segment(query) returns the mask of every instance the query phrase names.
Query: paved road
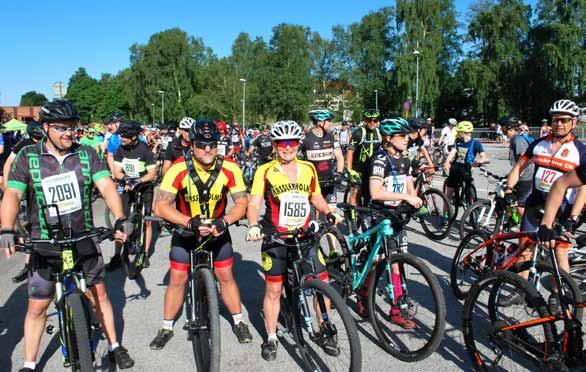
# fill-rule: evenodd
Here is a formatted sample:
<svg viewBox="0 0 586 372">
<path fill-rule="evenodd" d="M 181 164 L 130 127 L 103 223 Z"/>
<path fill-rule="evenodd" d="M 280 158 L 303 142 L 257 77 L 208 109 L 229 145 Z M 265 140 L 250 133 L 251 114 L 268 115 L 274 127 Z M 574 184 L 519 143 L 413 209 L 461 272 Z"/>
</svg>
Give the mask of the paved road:
<svg viewBox="0 0 586 372">
<path fill-rule="evenodd" d="M 144 280 L 134 282 L 124 281 L 120 271 L 108 273 L 106 280 L 109 295 L 114 306 L 119 337 L 137 362 L 132 371 L 191 371 L 195 369 L 191 348 L 182 330 L 183 316 L 179 319 L 175 327 L 175 336 L 162 351 L 153 352 L 147 347 L 162 322 L 163 297 L 167 281 L 169 235 L 159 237 L 151 262 L 151 268 L 144 272 Z M 410 252 L 425 260 L 438 277 L 447 301 L 447 323 L 445 336 L 437 352 L 424 361 L 412 364 L 400 362 L 387 354 L 379 347 L 370 324 L 355 316 L 361 337 L 363 356 L 363 371 L 398 370 L 405 371 L 446 371 L 471 370 L 471 365 L 464 350 L 460 328 L 461 305 L 452 294 L 449 284 L 449 267 L 458 241 L 449 239 L 439 242 L 430 241 L 419 232 L 420 226 L 412 222 L 409 230 Z M 270 363 L 264 362 L 260 356 L 260 346 L 264 332 L 264 325 L 259 313 L 261 307 L 264 284 L 261 275 L 259 243 L 245 242 L 245 229 L 241 227 L 231 227 L 235 248 L 235 275 L 241 290 L 244 311 L 250 320 L 254 340 L 251 344 L 239 345 L 232 333 L 226 310 L 222 308 L 222 371 L 295 371 L 300 370 L 296 360 L 288 353 L 285 347 L 280 346 L 277 361 Z M 21 267 L 23 258 L 19 255 L 8 260 L 2 255 L 0 264 L 0 371 L 15 371 L 22 367 L 23 359 L 23 321 L 26 310 L 26 283 L 13 284 L 10 279 Z M 58 338 L 44 334 L 42 342 L 38 370 L 49 371 L 62 371 L 58 346 Z M 487 150 L 492 163 L 487 167 L 495 173 L 505 175 L 509 169 L 505 148 L 488 145 Z M 107 342 L 101 341 L 98 347 L 96 367 L 100 371 L 111 371 L 116 370 L 107 359 Z M 490 186 L 484 177 L 475 177 L 480 196 L 485 197 Z M 103 223 L 103 204 L 100 199 L 94 206 L 97 226 Z M 51 305 L 47 322 L 57 325 L 56 317 Z M 108 261 L 113 248 L 110 244 L 104 244 L 103 251 Z M 437 177 L 436 183 L 441 186 L 442 178 Z"/>
</svg>

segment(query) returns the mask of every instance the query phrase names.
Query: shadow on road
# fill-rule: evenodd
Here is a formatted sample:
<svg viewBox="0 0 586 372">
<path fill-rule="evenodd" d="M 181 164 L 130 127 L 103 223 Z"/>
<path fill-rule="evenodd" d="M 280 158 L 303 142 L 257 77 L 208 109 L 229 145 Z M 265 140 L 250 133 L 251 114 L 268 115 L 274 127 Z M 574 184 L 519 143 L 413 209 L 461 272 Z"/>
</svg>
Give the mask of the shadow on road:
<svg viewBox="0 0 586 372">
<path fill-rule="evenodd" d="M 12 355 L 14 350 L 23 338 L 24 324 L 24 320 L 27 309 L 27 302 L 28 298 L 26 282 L 17 287 L 0 309 L 0 371 L 11 371 L 17 368 L 12 366 Z"/>
</svg>

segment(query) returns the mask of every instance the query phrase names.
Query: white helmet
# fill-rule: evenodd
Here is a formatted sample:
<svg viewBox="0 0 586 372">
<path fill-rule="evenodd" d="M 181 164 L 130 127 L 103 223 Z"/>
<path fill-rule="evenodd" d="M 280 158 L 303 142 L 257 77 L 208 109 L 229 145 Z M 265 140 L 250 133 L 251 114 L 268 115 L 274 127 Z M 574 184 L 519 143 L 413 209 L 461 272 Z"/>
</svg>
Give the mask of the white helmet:
<svg viewBox="0 0 586 372">
<path fill-rule="evenodd" d="M 457 120 L 454 118 L 449 118 L 448 120 L 448 124 L 454 126 L 457 124 Z"/>
<path fill-rule="evenodd" d="M 574 117 L 578 116 L 580 113 L 580 108 L 572 100 L 563 99 L 554 102 L 549 111 L 550 115 L 557 114 L 567 114 Z"/>
<path fill-rule="evenodd" d="M 279 121 L 272 126 L 270 132 L 270 139 L 274 141 L 292 139 L 301 139 L 303 134 L 300 126 L 294 121 Z"/>
<path fill-rule="evenodd" d="M 179 126 L 179 128 L 182 129 L 187 129 L 191 128 L 192 124 L 194 123 L 194 119 L 193 119 L 189 117 L 185 117 L 180 121 Z"/>
</svg>

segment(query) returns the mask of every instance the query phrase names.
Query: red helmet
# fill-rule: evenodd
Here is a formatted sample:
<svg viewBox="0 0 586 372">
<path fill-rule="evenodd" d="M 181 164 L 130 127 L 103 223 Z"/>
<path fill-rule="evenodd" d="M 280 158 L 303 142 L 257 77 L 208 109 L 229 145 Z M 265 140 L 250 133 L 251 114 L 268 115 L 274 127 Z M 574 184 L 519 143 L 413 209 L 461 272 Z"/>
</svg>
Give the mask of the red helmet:
<svg viewBox="0 0 586 372">
<path fill-rule="evenodd" d="M 222 121 L 220 121 L 216 123 L 216 125 L 219 131 L 221 132 L 225 132 L 226 130 L 226 123 Z"/>
</svg>

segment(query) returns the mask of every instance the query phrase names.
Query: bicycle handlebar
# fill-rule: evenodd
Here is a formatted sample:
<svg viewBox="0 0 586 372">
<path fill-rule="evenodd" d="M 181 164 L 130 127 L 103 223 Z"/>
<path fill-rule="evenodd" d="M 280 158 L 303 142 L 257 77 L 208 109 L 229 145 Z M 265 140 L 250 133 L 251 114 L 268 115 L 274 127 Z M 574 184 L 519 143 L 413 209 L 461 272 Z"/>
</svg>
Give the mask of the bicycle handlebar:
<svg viewBox="0 0 586 372">
<path fill-rule="evenodd" d="M 80 236 L 60 239 L 26 239 L 23 244 L 15 244 L 15 250 L 19 252 L 30 253 L 36 250 L 41 251 L 49 251 L 47 250 L 39 249 L 36 245 L 43 244 L 49 244 L 55 246 L 75 245 L 80 242 L 87 239 L 97 238 L 99 242 L 106 240 L 112 240 L 115 230 L 103 227 L 99 227 L 82 233 Z"/>
</svg>

